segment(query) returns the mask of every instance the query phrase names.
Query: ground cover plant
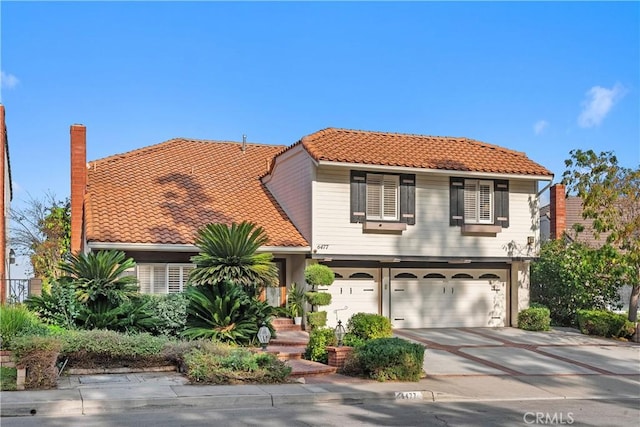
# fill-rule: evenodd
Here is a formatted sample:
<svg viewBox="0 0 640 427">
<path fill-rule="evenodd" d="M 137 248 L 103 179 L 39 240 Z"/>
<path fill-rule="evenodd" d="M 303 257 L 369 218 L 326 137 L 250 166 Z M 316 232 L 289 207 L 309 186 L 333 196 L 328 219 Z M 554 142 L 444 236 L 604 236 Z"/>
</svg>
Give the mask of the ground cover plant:
<svg viewBox="0 0 640 427">
<path fill-rule="evenodd" d="M 276 356 L 270 353 L 252 351 L 246 348 L 218 343 L 212 348 L 193 348 L 184 354 L 184 363 L 186 367 L 186 374 L 191 381 L 196 383 L 217 384 L 268 383 L 285 383 L 292 370 L 282 361 L 278 360 Z"/>
<path fill-rule="evenodd" d="M 15 391 L 17 384 L 16 385 L 17 379 L 17 369 L 3 366 L 0 369 L 0 391 Z"/>
</svg>

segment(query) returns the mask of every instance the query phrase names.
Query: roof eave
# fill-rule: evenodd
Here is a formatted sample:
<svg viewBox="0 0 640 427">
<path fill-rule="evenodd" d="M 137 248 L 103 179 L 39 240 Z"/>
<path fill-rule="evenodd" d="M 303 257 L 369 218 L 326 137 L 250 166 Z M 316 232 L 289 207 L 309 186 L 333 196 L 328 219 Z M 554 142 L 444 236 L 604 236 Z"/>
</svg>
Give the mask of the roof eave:
<svg viewBox="0 0 640 427">
<path fill-rule="evenodd" d="M 468 171 L 442 169 L 422 168 L 398 166 L 344 162 L 340 162 L 324 160 L 319 160 L 317 166 L 326 166 L 341 167 L 353 169 L 380 170 L 382 171 L 397 170 L 418 173 L 425 173 L 425 172 L 450 176 L 454 174 L 457 176 L 471 176 L 492 177 L 499 176 L 505 178 L 519 179 L 541 181 L 553 181 L 554 175 L 524 174 L 492 172 Z"/>
<path fill-rule="evenodd" d="M 150 243 L 111 242 L 100 242 L 92 241 L 87 243 L 87 247 L 91 250 L 110 250 L 133 251 L 168 252 L 176 252 L 185 253 L 200 252 L 200 250 L 196 245 L 190 244 L 172 244 Z M 303 254 L 310 253 L 311 250 L 309 246 L 265 246 L 258 248 L 258 252 L 269 252 L 281 254 Z"/>
</svg>

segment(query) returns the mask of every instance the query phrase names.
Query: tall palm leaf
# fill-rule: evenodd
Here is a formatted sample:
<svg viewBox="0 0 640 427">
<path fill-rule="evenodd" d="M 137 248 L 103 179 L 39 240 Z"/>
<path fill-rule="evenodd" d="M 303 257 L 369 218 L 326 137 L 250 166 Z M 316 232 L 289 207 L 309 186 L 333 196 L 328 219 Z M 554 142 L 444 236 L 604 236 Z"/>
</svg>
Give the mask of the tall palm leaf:
<svg viewBox="0 0 640 427">
<path fill-rule="evenodd" d="M 126 259 L 123 251 L 100 251 L 87 254 L 82 253 L 70 256 L 69 261 L 62 263 L 60 267 L 64 275 L 60 280 L 72 282 L 76 290 L 76 295 L 79 301 L 89 306 L 104 307 L 104 302 L 114 307 L 126 301 L 137 292 L 138 288 L 136 284 L 136 277 L 123 275 L 125 271 L 135 266 L 133 259 Z"/>
<path fill-rule="evenodd" d="M 278 282 L 278 273 L 276 265 L 272 262 L 273 256 L 269 253 L 257 253 L 257 250 L 268 242 L 268 237 L 263 228 L 246 221 L 239 224 L 233 223 L 229 226 L 222 224 L 210 224 L 199 230 L 196 242 L 201 251 L 199 255 L 192 257 L 191 261 L 195 263 L 197 267 L 190 273 L 190 281 L 197 285 L 213 285 L 227 280 L 236 285 L 243 287 L 250 296 L 255 296 L 259 289 L 268 286 L 276 286 Z"/>
</svg>

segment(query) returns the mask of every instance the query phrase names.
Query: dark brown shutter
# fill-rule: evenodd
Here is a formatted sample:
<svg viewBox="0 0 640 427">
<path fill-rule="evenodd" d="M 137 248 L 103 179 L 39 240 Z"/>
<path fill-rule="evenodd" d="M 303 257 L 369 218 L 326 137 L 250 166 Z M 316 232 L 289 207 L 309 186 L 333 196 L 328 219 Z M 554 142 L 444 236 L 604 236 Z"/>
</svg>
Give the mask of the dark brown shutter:
<svg viewBox="0 0 640 427">
<path fill-rule="evenodd" d="M 415 225 L 415 175 L 411 174 L 400 174 L 400 221 L 409 225 Z"/>
<path fill-rule="evenodd" d="M 495 219 L 494 221 L 495 225 L 499 225 L 505 228 L 509 227 L 509 180 L 494 180 L 494 215 Z"/>
<path fill-rule="evenodd" d="M 450 226 L 462 226 L 464 223 L 464 178 L 450 177 Z"/>
<path fill-rule="evenodd" d="M 360 171 L 352 170 L 350 180 L 350 223 L 363 223 L 366 219 L 366 172 Z"/>
</svg>

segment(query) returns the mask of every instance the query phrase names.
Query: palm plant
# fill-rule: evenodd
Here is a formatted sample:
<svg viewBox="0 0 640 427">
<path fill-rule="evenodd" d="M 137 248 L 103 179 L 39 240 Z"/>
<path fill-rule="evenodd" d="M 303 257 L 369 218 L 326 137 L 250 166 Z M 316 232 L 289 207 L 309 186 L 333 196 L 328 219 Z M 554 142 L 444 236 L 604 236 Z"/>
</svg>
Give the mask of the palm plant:
<svg viewBox="0 0 640 427">
<path fill-rule="evenodd" d="M 258 331 L 258 326 L 261 321 L 268 321 L 265 304 L 251 297 L 241 288 L 229 281 L 223 281 L 210 285 L 189 287 L 186 292 L 189 303 L 187 310 L 187 328 L 182 334 L 185 338 L 194 339 L 216 339 L 221 341 L 245 344 L 253 341 Z"/>
<path fill-rule="evenodd" d="M 251 296 L 256 296 L 262 287 L 278 285 L 278 273 L 276 265 L 272 261 L 273 257 L 271 253 L 257 253 L 257 250 L 268 242 L 268 237 L 263 228 L 245 221 L 239 224 L 233 223 L 229 226 L 222 224 L 210 224 L 199 230 L 196 242 L 201 251 L 199 255 L 192 257 L 191 261 L 195 263 L 197 267 L 190 273 L 190 282 L 196 285 L 214 285 L 227 281 L 241 287 Z"/>
<path fill-rule="evenodd" d="M 95 312 L 105 312 L 127 301 L 129 297 L 135 295 L 138 289 L 136 277 L 123 275 L 125 271 L 135 266 L 133 259 L 126 259 L 123 251 L 100 251 L 87 254 L 80 253 L 76 255 L 71 255 L 68 262 L 62 263 L 60 267 L 64 275 L 60 281 L 72 283 L 76 290 L 76 295 L 79 302 L 86 304 L 89 310 Z"/>
</svg>

